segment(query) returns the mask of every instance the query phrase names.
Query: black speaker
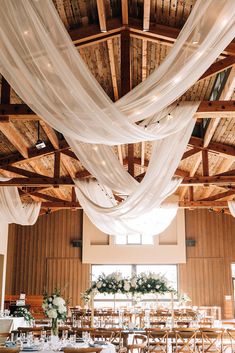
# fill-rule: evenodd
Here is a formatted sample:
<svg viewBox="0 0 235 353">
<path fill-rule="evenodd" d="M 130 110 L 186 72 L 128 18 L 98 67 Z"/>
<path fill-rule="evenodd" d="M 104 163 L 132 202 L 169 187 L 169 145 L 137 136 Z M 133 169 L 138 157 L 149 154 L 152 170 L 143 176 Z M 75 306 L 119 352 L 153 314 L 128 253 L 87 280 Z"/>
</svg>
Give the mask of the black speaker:
<svg viewBox="0 0 235 353">
<path fill-rule="evenodd" d="M 186 246 L 190 247 L 194 247 L 196 244 L 196 240 L 194 239 L 186 239 Z"/>
<path fill-rule="evenodd" d="M 82 240 L 75 239 L 71 241 L 72 246 L 77 248 L 81 248 L 82 246 Z"/>
</svg>

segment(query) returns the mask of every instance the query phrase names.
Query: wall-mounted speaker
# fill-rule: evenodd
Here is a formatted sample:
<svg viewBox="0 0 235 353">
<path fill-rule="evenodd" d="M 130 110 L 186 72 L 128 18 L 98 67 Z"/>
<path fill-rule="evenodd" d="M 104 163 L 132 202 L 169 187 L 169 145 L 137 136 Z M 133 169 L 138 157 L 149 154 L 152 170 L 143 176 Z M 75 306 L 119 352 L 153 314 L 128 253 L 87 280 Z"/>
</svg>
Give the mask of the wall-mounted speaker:
<svg viewBox="0 0 235 353">
<path fill-rule="evenodd" d="M 194 239 L 186 239 L 186 246 L 190 247 L 194 247 L 196 244 L 196 240 Z"/>
<path fill-rule="evenodd" d="M 71 241 L 72 246 L 77 248 L 81 248 L 82 246 L 82 240 L 75 239 Z"/>
</svg>

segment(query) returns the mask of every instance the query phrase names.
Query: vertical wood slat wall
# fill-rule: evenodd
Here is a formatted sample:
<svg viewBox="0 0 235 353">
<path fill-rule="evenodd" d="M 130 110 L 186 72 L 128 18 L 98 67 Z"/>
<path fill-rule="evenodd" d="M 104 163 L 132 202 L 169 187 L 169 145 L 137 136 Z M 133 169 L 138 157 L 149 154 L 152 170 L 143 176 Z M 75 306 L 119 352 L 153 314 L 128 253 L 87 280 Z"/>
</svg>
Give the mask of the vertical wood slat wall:
<svg viewBox="0 0 235 353">
<path fill-rule="evenodd" d="M 235 218 L 225 214 L 210 212 L 207 210 L 195 210 L 193 211 L 186 211 L 186 239 L 194 239 L 196 243 L 195 247 L 187 247 L 187 264 L 179 264 L 179 286 L 181 291 L 188 293 L 192 300 L 193 305 L 206 306 L 220 306 L 223 314 L 224 308 L 224 302 L 225 296 L 233 296 L 231 264 L 235 262 Z"/>
<path fill-rule="evenodd" d="M 62 287 L 66 286 L 65 291 L 66 295 L 72 299 L 70 304 L 75 305 L 80 303 L 80 294 L 89 286 L 90 272 L 90 266 L 81 264 L 81 249 L 72 247 L 71 239 L 82 239 L 82 210 L 72 212 L 68 210 L 41 216 L 36 225 L 26 227 L 11 225 L 9 235 L 6 294 L 18 294 L 23 291 L 30 295 L 41 295 L 44 289 L 52 290 L 55 286 Z M 196 247 L 187 247 L 187 264 L 179 264 L 179 291 L 188 293 L 192 300 L 193 305 L 224 306 L 224 296 L 233 294 L 232 284 L 231 263 L 235 261 L 235 218 L 224 214 L 211 213 L 207 210 L 186 211 L 186 239 L 196 239 Z"/>
<path fill-rule="evenodd" d="M 9 231 L 6 294 L 17 294 L 24 292 L 28 295 L 42 295 L 45 290 L 50 292 L 57 288 L 62 288 L 64 296 L 70 299 L 70 304 L 75 305 L 80 304 L 81 300 L 80 295 L 89 286 L 90 272 L 90 266 L 82 264 L 81 259 L 81 248 L 73 248 L 70 242 L 75 239 L 82 239 L 82 210 L 75 211 L 65 210 L 42 216 L 38 220 L 34 226 L 21 226 L 11 225 Z"/>
</svg>

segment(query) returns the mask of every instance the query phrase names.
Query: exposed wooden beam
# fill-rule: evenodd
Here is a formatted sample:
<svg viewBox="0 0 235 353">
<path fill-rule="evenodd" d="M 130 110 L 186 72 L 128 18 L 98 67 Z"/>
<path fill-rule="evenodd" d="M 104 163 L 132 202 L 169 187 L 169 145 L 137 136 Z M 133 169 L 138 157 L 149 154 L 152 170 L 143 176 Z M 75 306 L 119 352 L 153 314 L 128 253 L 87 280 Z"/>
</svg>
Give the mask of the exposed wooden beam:
<svg viewBox="0 0 235 353">
<path fill-rule="evenodd" d="M 128 144 L 128 171 L 130 175 L 134 177 L 134 145 L 132 144 Z"/>
<path fill-rule="evenodd" d="M 150 6 L 151 0 L 144 0 L 144 4 L 143 19 L 143 31 L 149 31 L 150 27 Z"/>
<path fill-rule="evenodd" d="M 82 209 L 81 204 L 80 206 L 79 202 L 61 201 L 57 202 L 42 202 L 41 207 L 43 208 L 47 208 L 51 209 L 52 208 L 67 209 L 74 208 L 78 209 Z"/>
<path fill-rule="evenodd" d="M 8 123 L 0 124 L 0 130 L 6 137 L 10 142 L 11 144 L 15 146 L 15 147 L 20 153 L 24 158 L 28 158 L 28 146 L 25 141 L 23 135 L 22 136 L 11 122 Z"/>
<path fill-rule="evenodd" d="M 131 85 L 130 80 L 130 34 L 128 29 L 126 29 L 121 32 L 121 96 L 123 96 L 129 92 L 130 90 Z"/>
<path fill-rule="evenodd" d="M 35 196 L 40 199 L 49 201 L 54 202 L 62 202 L 67 201 L 50 195 L 39 193 L 41 192 L 32 192 L 34 193 L 29 193 L 29 195 Z"/>
<path fill-rule="evenodd" d="M 54 155 L 54 178 L 59 178 L 60 176 L 60 163 L 61 157 L 60 152 L 55 152 Z"/>
<path fill-rule="evenodd" d="M 147 39 L 152 40 L 158 40 L 162 41 L 171 45 L 174 43 L 178 36 L 181 30 L 181 29 L 168 26 L 154 23 L 150 23 L 150 28 L 149 32 L 143 32 L 142 29 L 142 25 L 141 20 L 130 18 L 129 21 L 130 31 L 132 36 L 140 36 Z M 223 53 L 226 55 L 230 55 L 234 56 L 235 54 L 235 43 L 233 40 L 225 49 Z"/>
<path fill-rule="evenodd" d="M 70 148 L 65 140 L 61 140 L 63 141 L 60 141 L 60 146 L 59 150 L 55 150 L 52 146 L 46 146 L 44 149 L 38 150 L 35 148 L 30 148 L 28 151 L 28 158 L 26 158 L 22 157 L 22 155 L 18 153 L 14 153 L 5 157 L 5 156 L 0 158 L 0 167 L 9 165 L 17 163 L 28 163 L 28 162 L 36 160 L 37 158 L 41 158 L 45 156 L 53 154 L 56 151 L 62 151 Z"/>
<path fill-rule="evenodd" d="M 8 166 L 2 167 L 0 167 L 0 169 L 2 169 L 10 172 L 13 173 L 30 178 L 42 178 L 47 177 L 47 176 L 37 173 L 20 168 L 14 167 L 16 166 L 9 165 Z"/>
<path fill-rule="evenodd" d="M 47 124 L 44 120 L 40 120 L 40 124 L 47 136 L 52 145 L 55 149 L 59 149 L 59 141 L 55 131 L 52 127 Z"/>
<path fill-rule="evenodd" d="M 13 178 L 8 181 L 4 181 L 0 182 L 0 186 L 33 186 L 37 187 L 44 186 L 55 186 L 60 185 L 69 186 L 73 186 L 74 184 L 72 179 L 68 177 L 53 178 L 47 177 L 44 177 L 40 178 Z"/>
<path fill-rule="evenodd" d="M 217 176 L 227 176 L 225 175 L 230 176 L 235 175 L 235 169 L 231 169 L 233 170 L 229 170 L 225 172 L 220 173 L 216 173 Z"/>
<path fill-rule="evenodd" d="M 234 100 L 228 101 L 224 100 L 226 101 L 218 100 L 220 101 L 205 101 L 201 102 L 196 113 L 194 117 L 199 118 L 208 117 L 212 118 L 216 118 L 217 116 L 222 117 L 235 118 L 235 102 Z"/>
<path fill-rule="evenodd" d="M 223 198 L 228 197 L 235 194 L 235 188 L 231 189 L 233 190 L 230 190 L 223 192 L 210 196 L 209 197 L 200 199 L 199 201 L 213 201 Z"/>
<path fill-rule="evenodd" d="M 111 39 L 109 39 L 107 40 L 108 52 L 110 67 L 111 75 L 113 88 L 114 98 L 115 101 L 119 99 L 118 84 L 117 77 L 117 73 L 115 61 L 114 49 L 113 44 L 113 40 Z"/>
<path fill-rule="evenodd" d="M 96 0 L 98 13 L 100 29 L 101 32 L 107 32 L 106 16 L 105 11 L 105 5 L 104 0 Z"/>
<path fill-rule="evenodd" d="M 235 182 L 235 176 L 198 176 L 194 177 L 184 177 L 183 181 L 182 181 L 181 185 L 192 185 L 211 184 L 217 184 L 226 185 L 234 184 Z"/>
<path fill-rule="evenodd" d="M 20 153 L 24 158 L 28 158 L 28 147 L 24 139 L 24 138 L 17 130 L 11 122 L 0 123 L 0 130 L 6 137 L 9 141 Z M 2 77 L 1 94 L 1 105 L 3 104 L 10 105 L 10 86 L 8 82 L 6 81 L 4 77 Z"/>
<path fill-rule="evenodd" d="M 209 174 L 209 165 L 208 154 L 208 150 L 203 150 L 201 151 L 202 155 L 202 172 L 203 176 L 208 176 Z"/>
<path fill-rule="evenodd" d="M 128 26 L 128 0 L 121 0 L 122 16 L 122 24 L 126 26 L 127 24 Z"/>
<path fill-rule="evenodd" d="M 143 39 L 142 44 L 142 81 L 144 81 L 147 77 L 147 40 L 145 39 Z"/>
<path fill-rule="evenodd" d="M 202 150 L 196 147 L 194 147 L 184 153 L 181 159 L 182 160 L 186 159 L 186 158 L 190 157 L 195 154 L 201 151 Z"/>
<path fill-rule="evenodd" d="M 188 189 L 188 199 L 189 201 L 193 201 L 194 199 L 194 190 L 193 186 L 189 186 Z"/>
<path fill-rule="evenodd" d="M 212 64 L 199 79 L 198 81 L 208 78 L 231 67 L 235 65 L 235 56 L 229 56 L 227 57 L 222 59 Z"/>
<path fill-rule="evenodd" d="M 189 141 L 189 146 L 192 146 L 201 150 L 207 150 L 212 153 L 220 154 L 226 157 L 234 157 L 235 155 L 235 146 L 225 144 L 214 142 L 210 142 L 208 146 L 207 147 L 203 147 L 203 139 L 192 136 Z"/>
<path fill-rule="evenodd" d="M 182 208 L 211 208 L 215 207 L 216 208 L 228 208 L 227 201 L 179 201 L 179 207 Z"/>
<path fill-rule="evenodd" d="M 202 101 L 199 106 L 198 110 L 194 116 L 196 118 L 200 117 L 201 118 L 215 118 L 219 116 L 229 118 L 235 118 L 235 100 L 219 100 L 217 101 Z M 122 96 L 128 92 L 126 87 L 130 87 L 130 62 L 129 43 L 128 45 L 130 39 L 128 30 L 124 30 L 122 38 L 122 48 L 121 63 L 123 70 L 121 73 L 121 80 Z M 22 115 L 24 120 L 28 116 L 28 120 L 41 120 L 35 113 L 30 110 L 26 104 L 0 104 L 0 117 L 10 116 L 10 120 L 21 120 Z"/>
</svg>

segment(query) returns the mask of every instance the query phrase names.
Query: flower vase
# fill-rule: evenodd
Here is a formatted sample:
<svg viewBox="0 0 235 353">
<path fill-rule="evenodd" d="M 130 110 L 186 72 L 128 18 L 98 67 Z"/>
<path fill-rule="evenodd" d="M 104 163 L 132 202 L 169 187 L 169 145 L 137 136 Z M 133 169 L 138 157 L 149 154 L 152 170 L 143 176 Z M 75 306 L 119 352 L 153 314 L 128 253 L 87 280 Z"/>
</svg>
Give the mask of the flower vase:
<svg viewBox="0 0 235 353">
<path fill-rule="evenodd" d="M 52 336 L 57 336 L 58 338 L 58 320 L 57 318 L 53 318 L 52 320 L 52 324 L 51 331 Z"/>
</svg>

